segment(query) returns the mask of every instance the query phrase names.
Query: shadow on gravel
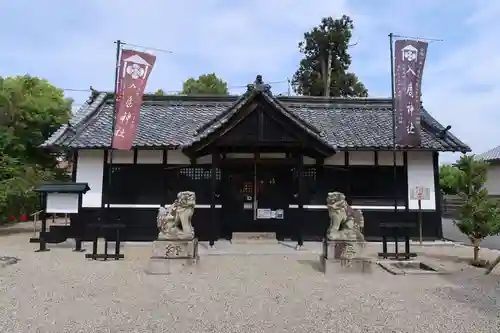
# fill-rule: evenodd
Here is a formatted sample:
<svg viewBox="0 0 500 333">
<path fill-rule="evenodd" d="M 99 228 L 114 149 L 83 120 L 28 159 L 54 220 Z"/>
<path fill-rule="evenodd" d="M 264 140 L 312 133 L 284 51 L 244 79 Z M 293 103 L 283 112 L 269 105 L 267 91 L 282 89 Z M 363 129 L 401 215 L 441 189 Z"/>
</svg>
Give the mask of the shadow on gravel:
<svg viewBox="0 0 500 333">
<path fill-rule="evenodd" d="M 19 258 L 6 256 L 1 256 L 0 259 L 0 268 L 3 268 L 8 266 L 11 265 L 17 264 L 20 260 Z"/>
</svg>

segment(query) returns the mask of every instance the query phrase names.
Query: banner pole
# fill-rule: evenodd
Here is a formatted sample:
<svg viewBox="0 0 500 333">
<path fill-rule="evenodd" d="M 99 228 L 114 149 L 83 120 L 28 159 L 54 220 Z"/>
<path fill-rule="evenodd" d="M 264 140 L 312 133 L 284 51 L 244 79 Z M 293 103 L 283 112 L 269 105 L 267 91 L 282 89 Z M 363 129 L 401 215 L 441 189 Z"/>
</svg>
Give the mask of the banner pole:
<svg viewBox="0 0 500 333">
<path fill-rule="evenodd" d="M 394 205 L 394 212 L 397 212 L 397 200 L 398 196 L 397 191 L 398 188 L 397 183 L 397 162 L 396 139 L 396 128 L 395 91 L 394 63 L 394 57 L 393 42 L 394 34 L 390 32 L 389 36 L 390 48 L 390 61 L 391 71 L 390 69 L 391 77 L 391 95 L 392 117 L 392 139 L 393 161 L 393 183 Z"/>
<path fill-rule="evenodd" d="M 108 176 L 108 186 L 107 193 L 108 209 L 110 208 L 112 179 L 112 174 L 113 152 L 114 152 L 113 145 L 116 119 L 118 107 L 118 93 L 119 93 L 118 89 L 120 65 L 120 55 L 122 43 L 120 39 L 115 42 L 117 46 L 116 51 L 116 63 L 115 67 L 114 90 L 114 103 L 112 124 L 111 131 L 111 145 L 109 151 Z"/>
</svg>

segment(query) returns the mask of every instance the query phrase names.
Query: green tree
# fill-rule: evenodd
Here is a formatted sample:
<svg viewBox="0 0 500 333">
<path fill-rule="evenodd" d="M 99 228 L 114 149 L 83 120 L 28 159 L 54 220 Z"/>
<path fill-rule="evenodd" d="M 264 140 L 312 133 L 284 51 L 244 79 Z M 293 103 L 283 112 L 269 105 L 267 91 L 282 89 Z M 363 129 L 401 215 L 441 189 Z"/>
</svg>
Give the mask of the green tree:
<svg viewBox="0 0 500 333">
<path fill-rule="evenodd" d="M 204 74 L 198 77 L 198 79 L 190 78 L 186 80 L 183 84 L 182 94 L 187 95 L 228 95 L 228 86 L 226 82 L 220 78 L 218 78 L 214 72 L 210 74 Z"/>
<path fill-rule="evenodd" d="M 164 96 L 165 94 L 164 90 L 160 89 L 159 89 L 153 93 L 155 94 L 153 95 Z"/>
<path fill-rule="evenodd" d="M 56 154 L 40 149 L 39 146 L 56 130 L 63 124 L 68 122 L 71 111 L 72 100 L 65 98 L 62 90 L 58 89 L 45 80 L 27 75 L 5 78 L 0 77 L 0 149 L 1 153 L 0 158 L 0 222 L 5 221 L 6 214 L 17 213 L 27 213 L 33 209 L 37 201 L 32 189 L 42 181 L 56 178 L 61 179 L 65 177 L 64 171 L 57 168 L 58 163 Z"/>
<path fill-rule="evenodd" d="M 460 180 L 462 177 L 462 171 L 457 167 L 453 165 L 445 164 L 447 165 L 441 165 L 439 173 L 440 179 L 440 185 L 441 191 L 445 194 L 450 195 L 454 195 L 458 194 L 458 189 Z"/>
<path fill-rule="evenodd" d="M 484 238 L 500 233 L 500 210 L 497 203 L 488 197 L 488 192 L 484 187 L 487 178 L 488 162 L 475 159 L 473 155 L 469 156 L 463 155 L 455 165 L 461 171 L 458 183 L 458 194 L 464 198 L 464 204 L 460 207 L 458 219 L 455 223 L 461 232 L 469 238 L 473 247 L 473 264 L 479 264 L 479 257 L 480 243 Z"/>
<path fill-rule="evenodd" d="M 300 63 L 298 70 L 295 73 L 292 80 L 292 85 L 295 92 L 300 95 L 313 96 L 351 96 L 364 97 L 368 96 L 367 90 L 354 73 L 348 72 L 349 67 L 351 64 L 351 57 L 348 52 L 348 49 L 354 27 L 353 21 L 348 16 L 344 15 L 339 19 L 334 19 L 330 17 L 323 18 L 320 25 L 305 33 L 304 34 L 304 40 L 299 43 L 299 50 L 304 56 Z"/>
</svg>

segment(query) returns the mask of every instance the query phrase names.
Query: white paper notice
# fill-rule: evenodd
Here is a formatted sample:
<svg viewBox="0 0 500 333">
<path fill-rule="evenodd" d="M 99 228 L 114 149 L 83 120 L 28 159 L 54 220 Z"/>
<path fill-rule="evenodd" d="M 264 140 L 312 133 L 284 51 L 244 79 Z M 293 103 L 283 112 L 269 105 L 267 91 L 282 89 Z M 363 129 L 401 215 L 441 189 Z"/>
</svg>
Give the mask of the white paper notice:
<svg viewBox="0 0 500 333">
<path fill-rule="evenodd" d="M 270 219 L 271 217 L 271 209 L 258 209 L 257 212 L 257 218 L 260 219 Z"/>
</svg>

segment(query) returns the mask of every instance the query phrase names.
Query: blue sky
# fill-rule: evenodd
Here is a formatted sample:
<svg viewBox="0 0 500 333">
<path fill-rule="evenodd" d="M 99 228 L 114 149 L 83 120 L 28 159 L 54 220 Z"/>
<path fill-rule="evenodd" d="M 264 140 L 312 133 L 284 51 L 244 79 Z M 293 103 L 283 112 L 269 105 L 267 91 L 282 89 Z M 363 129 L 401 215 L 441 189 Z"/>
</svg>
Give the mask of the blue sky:
<svg viewBox="0 0 500 333">
<path fill-rule="evenodd" d="M 99 90 L 111 90 L 113 84 L 115 48 L 113 41 L 119 39 L 129 43 L 170 50 L 173 54 L 157 53 L 157 61 L 148 85 L 149 92 L 161 88 L 167 91 L 179 91 L 185 78 L 213 71 L 228 82 L 232 92 L 237 93 L 258 74 L 262 74 L 266 82 L 285 81 L 273 84 L 273 93 L 287 92 L 286 80 L 292 76 L 300 59 L 297 46 L 304 32 L 319 23 L 323 16 L 351 15 L 356 26 L 353 41 L 359 43 L 350 51 L 354 61 L 351 69 L 359 76 L 374 97 L 388 97 L 390 92 L 388 33 L 443 39 L 430 45 L 423 81 L 423 102 L 427 109 L 444 125 L 450 124 L 454 133 L 479 153 L 500 144 L 500 113 L 500 41 L 500 2 L 492 0 L 422 0 L 418 1 L 390 0 L 279 0 L 269 1 L 189 0 L 181 1 L 161 0 L 123 1 L 113 0 L 48 0 L 42 1 L 28 0 L 0 1 L 0 28 L 3 46 L 0 52 L 0 75 L 8 76 L 28 73 L 45 78 L 60 88 L 87 89 L 90 85 Z M 67 95 L 82 103 L 89 93 L 67 91 Z M 445 155 L 443 161 L 453 161 L 455 156 Z"/>
</svg>

